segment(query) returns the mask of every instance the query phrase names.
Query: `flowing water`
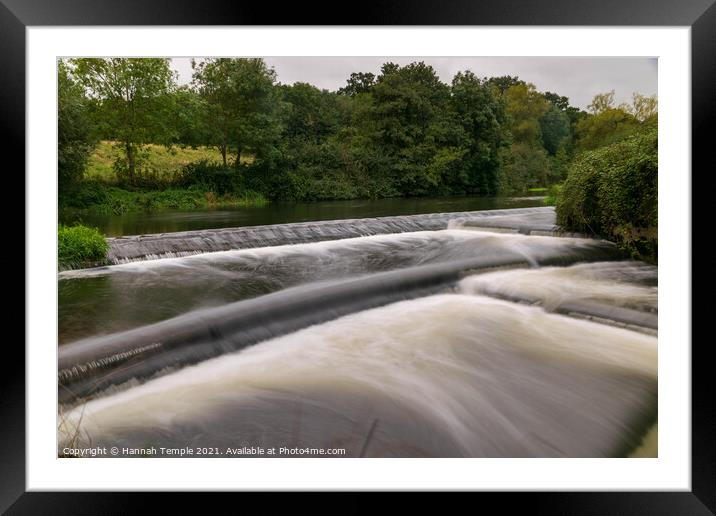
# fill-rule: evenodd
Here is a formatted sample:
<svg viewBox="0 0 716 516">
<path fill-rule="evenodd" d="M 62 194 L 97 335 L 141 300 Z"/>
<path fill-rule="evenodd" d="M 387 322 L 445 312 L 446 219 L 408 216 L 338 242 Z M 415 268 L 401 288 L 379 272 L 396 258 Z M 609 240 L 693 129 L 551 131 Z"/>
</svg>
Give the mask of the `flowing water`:
<svg viewBox="0 0 716 516">
<path fill-rule="evenodd" d="M 283 456 L 320 455 L 319 450 L 344 448 L 346 456 L 389 457 L 584 457 L 625 456 L 635 449 L 656 421 L 657 365 L 657 267 L 626 260 L 614 246 L 600 240 L 554 236 L 553 214 L 549 209 L 443 214 L 362 221 L 364 236 L 352 236 L 356 221 L 320 225 L 323 237 L 317 239 L 314 224 L 250 229 L 254 239 L 241 249 L 211 252 L 217 233 L 201 232 L 179 236 L 182 242 L 210 241 L 195 254 L 152 260 L 147 257 L 106 267 L 59 273 L 59 349 L 60 447 L 83 444 L 137 448 L 205 448 L 203 455 L 253 447 L 290 449 Z M 261 246 L 269 233 L 276 242 L 292 234 L 286 245 Z"/>
<path fill-rule="evenodd" d="M 232 209 L 228 208 L 186 211 L 165 211 L 153 213 L 101 214 L 82 214 L 72 210 L 63 210 L 60 214 L 60 223 L 71 224 L 79 221 L 99 228 L 102 233 L 108 236 L 115 236 L 162 233 L 232 227 L 265 225 L 330 220 L 466 211 L 542 206 L 544 197 L 536 196 L 518 197 L 460 197 L 438 198 L 402 198 L 371 200 L 326 201 L 307 203 L 272 203 L 265 206 Z"/>
</svg>

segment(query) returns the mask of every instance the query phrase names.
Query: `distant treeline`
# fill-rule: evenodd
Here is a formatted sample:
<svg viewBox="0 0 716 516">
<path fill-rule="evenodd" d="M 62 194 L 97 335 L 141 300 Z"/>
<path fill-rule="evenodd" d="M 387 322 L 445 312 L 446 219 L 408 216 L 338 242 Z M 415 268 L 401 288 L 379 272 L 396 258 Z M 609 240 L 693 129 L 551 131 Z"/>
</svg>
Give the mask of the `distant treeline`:
<svg viewBox="0 0 716 516">
<path fill-rule="evenodd" d="M 635 94 L 631 105 L 614 106 L 614 92 L 597 95 L 587 112 L 571 105 L 568 98 L 552 92 L 539 92 L 533 85 L 511 76 L 482 78 L 467 70 L 456 74 L 449 85 L 441 81 L 433 68 L 421 61 L 402 66 L 387 61 L 378 73 L 352 72 L 344 87 L 333 93 L 305 83 L 279 84 L 275 72 L 261 59 L 205 59 L 194 62 L 192 84 L 179 86 L 168 59 L 132 58 L 98 59 L 68 59 L 59 62 L 59 164 L 60 196 L 82 181 L 88 157 L 100 140 L 112 140 L 121 150 L 114 164 L 117 185 L 131 190 L 147 184 L 143 150 L 149 143 L 170 146 L 214 146 L 222 156 L 220 164 L 193 164 L 189 173 L 210 183 L 215 176 L 237 190 L 280 200 L 310 200 L 417 196 L 510 194 L 562 182 L 577 154 L 614 143 L 656 124 L 656 98 Z M 181 187 L 188 174 L 179 174 L 175 187 Z"/>
</svg>

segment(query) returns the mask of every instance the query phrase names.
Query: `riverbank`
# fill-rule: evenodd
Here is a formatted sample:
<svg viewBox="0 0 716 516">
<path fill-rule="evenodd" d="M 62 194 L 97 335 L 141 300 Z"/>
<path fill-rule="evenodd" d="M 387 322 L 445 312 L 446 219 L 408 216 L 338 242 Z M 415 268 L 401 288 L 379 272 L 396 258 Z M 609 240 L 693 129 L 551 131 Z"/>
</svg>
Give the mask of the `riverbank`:
<svg viewBox="0 0 716 516">
<path fill-rule="evenodd" d="M 148 213 L 172 210 L 189 210 L 262 206 L 269 203 L 261 194 L 248 191 L 240 193 L 227 193 L 219 194 L 196 185 L 183 188 L 178 187 L 163 189 L 124 188 L 95 181 L 86 181 L 67 191 L 59 200 L 60 218 L 65 219 L 77 215 L 121 215 L 131 213 Z"/>
</svg>

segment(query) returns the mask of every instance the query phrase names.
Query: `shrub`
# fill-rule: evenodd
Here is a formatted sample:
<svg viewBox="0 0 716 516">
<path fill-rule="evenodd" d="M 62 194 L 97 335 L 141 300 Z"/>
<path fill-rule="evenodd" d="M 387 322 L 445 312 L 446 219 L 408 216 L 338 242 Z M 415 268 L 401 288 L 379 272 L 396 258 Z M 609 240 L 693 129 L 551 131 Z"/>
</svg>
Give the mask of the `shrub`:
<svg viewBox="0 0 716 516">
<path fill-rule="evenodd" d="M 97 229 L 87 227 L 82 225 L 68 226 L 60 225 L 58 229 L 58 261 L 60 266 L 66 267 L 75 266 L 91 262 L 105 261 L 108 249 L 108 245 L 104 237 Z"/>
<path fill-rule="evenodd" d="M 657 132 L 655 127 L 646 130 L 614 144 L 581 154 L 571 166 L 557 205 L 557 223 L 566 229 L 589 233 L 613 240 L 620 244 L 637 258 L 655 262 L 657 258 L 657 191 L 658 171 Z"/>
<path fill-rule="evenodd" d="M 556 206 L 561 198 L 563 186 L 563 183 L 557 183 L 552 185 L 548 188 L 542 189 L 545 190 L 547 195 L 544 198 L 542 202 L 548 206 Z"/>
<path fill-rule="evenodd" d="M 189 164 L 184 167 L 179 178 L 178 184 L 185 187 L 194 186 L 200 187 L 206 191 L 211 191 L 220 196 L 225 194 L 236 193 L 243 190 L 243 186 L 242 175 L 232 168 L 226 168 L 221 165 L 204 160 L 198 162 Z"/>
</svg>

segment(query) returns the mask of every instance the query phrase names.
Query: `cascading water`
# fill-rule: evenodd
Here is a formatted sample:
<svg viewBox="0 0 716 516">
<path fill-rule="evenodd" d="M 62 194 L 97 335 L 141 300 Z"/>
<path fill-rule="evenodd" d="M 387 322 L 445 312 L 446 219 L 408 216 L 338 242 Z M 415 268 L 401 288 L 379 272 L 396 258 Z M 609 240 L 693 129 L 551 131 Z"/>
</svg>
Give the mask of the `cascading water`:
<svg viewBox="0 0 716 516">
<path fill-rule="evenodd" d="M 328 225 L 337 237 L 316 239 L 313 229 L 302 235 L 309 242 L 211 252 L 202 246 L 200 254 L 59 273 L 61 347 L 59 351 L 60 449 L 80 443 L 136 449 L 154 446 L 232 449 L 248 447 L 342 448 L 347 456 L 595 457 L 628 455 L 656 420 L 657 364 L 657 268 L 624 259 L 614 245 L 598 240 L 534 235 L 545 231 L 557 234 L 552 211 L 539 208 L 446 218 L 444 214 L 414 217 L 412 223 L 373 219 L 356 228 L 351 220 L 342 231 L 334 220 Z M 272 229 L 250 228 L 259 243 L 277 231 Z M 342 237 L 358 230 L 373 236 Z"/>
<path fill-rule="evenodd" d="M 109 262 L 116 264 L 139 260 L 186 256 L 203 252 L 212 252 L 234 249 L 255 248 L 331 240 L 353 238 L 362 236 L 445 229 L 450 222 L 460 220 L 477 221 L 489 227 L 518 226 L 521 231 L 528 233 L 532 230 L 542 232 L 554 230 L 554 210 L 550 207 L 428 214 L 284 224 L 237 228 L 179 232 L 164 234 L 109 238 Z"/>
</svg>

